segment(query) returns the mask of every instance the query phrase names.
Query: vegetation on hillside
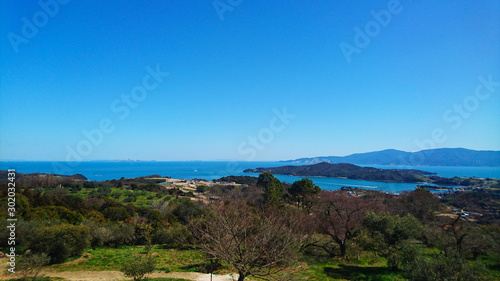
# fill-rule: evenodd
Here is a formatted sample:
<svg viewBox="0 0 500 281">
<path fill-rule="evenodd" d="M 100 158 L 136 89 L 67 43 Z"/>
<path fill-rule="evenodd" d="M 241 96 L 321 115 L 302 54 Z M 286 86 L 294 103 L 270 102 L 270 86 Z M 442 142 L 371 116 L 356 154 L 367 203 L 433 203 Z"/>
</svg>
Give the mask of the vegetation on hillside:
<svg viewBox="0 0 500 281">
<path fill-rule="evenodd" d="M 492 195 L 486 190 L 452 193 L 440 199 L 423 188 L 397 196 L 370 190 L 348 189 L 333 191 L 322 191 L 308 179 L 299 180 L 292 184 L 283 184 L 270 173 L 262 173 L 257 179 L 233 177 L 211 183 L 205 181 L 179 182 L 156 176 L 98 182 L 87 181 L 77 177 L 63 177 L 52 175 L 24 175 L 16 190 L 17 232 L 16 250 L 25 266 L 26 275 L 39 275 L 41 267 L 47 266 L 52 271 L 94 270 L 119 270 L 139 281 L 155 270 L 237 273 L 240 281 L 252 278 L 280 278 L 286 280 L 322 280 L 339 279 L 362 280 L 491 280 L 500 277 L 498 195 Z M 0 246 L 6 251 L 9 232 L 5 226 L 0 231 Z M 4 180 L 1 184 L 0 201 L 6 203 L 7 185 Z M 453 209 L 467 209 L 478 213 L 466 215 Z M 6 213 L 1 212 L 2 221 L 6 223 Z M 132 261 L 134 266 L 124 266 Z"/>
</svg>

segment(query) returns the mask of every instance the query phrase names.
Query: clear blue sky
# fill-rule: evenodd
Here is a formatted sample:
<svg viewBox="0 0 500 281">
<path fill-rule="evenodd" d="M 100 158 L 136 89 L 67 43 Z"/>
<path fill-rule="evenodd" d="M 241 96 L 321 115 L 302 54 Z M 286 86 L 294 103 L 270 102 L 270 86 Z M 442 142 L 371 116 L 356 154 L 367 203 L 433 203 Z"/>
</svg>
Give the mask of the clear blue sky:
<svg viewBox="0 0 500 281">
<path fill-rule="evenodd" d="M 122 159 L 158 160 L 278 160 L 312 156 L 343 155 L 393 148 L 408 151 L 419 151 L 423 141 L 436 137 L 427 147 L 462 147 L 481 150 L 500 150 L 500 84 L 480 82 L 479 77 L 500 82 L 500 2 L 496 0 L 478 1 L 389 1 L 229 1 L 237 6 L 230 7 L 227 0 L 218 1 L 219 14 L 212 1 L 69 1 L 41 1 L 58 4 L 41 7 L 38 1 L 1 1 L 0 122 L 0 160 L 55 160 L 74 159 L 74 153 L 83 160 Z M 136 102 L 126 103 L 120 99 L 142 86 L 144 78 L 150 90 Z M 170 73 L 158 84 L 148 76 L 148 67 Z M 381 15 L 391 14 L 391 20 L 375 24 L 373 12 L 383 11 Z M 369 27 L 369 44 L 356 37 L 356 27 L 364 32 Z M 341 48 L 342 44 L 357 48 L 348 61 Z M 282 121 L 275 112 L 285 109 L 293 118 Z M 89 138 L 82 131 L 94 132 L 101 130 Z M 103 133 L 99 126 L 102 121 L 108 131 Z"/>
</svg>

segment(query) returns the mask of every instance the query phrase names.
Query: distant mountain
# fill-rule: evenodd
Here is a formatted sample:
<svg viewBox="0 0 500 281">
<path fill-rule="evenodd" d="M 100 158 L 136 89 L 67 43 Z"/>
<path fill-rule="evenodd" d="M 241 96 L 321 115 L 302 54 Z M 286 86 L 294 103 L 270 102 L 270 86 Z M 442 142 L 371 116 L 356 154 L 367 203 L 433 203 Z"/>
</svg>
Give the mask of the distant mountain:
<svg viewBox="0 0 500 281">
<path fill-rule="evenodd" d="M 287 166 L 268 168 L 247 169 L 243 172 L 250 173 L 259 173 L 268 172 L 274 174 L 308 177 L 326 177 L 343 178 L 373 181 L 398 182 L 407 182 L 411 183 L 415 182 L 430 182 L 433 174 L 428 172 L 410 169 L 381 169 L 369 167 L 360 167 L 355 165 L 343 163 L 341 164 L 332 164 L 323 162 L 318 164 L 298 166 Z"/>
<path fill-rule="evenodd" d="M 331 156 L 307 158 L 302 158 L 294 160 L 282 161 L 289 163 L 309 163 L 311 164 L 324 162 L 331 163 L 345 163 L 356 164 L 379 165 L 404 165 L 417 166 L 421 165 L 436 166 L 500 166 L 500 151 L 479 151 L 460 148 L 442 148 L 438 149 L 424 150 L 416 152 L 407 152 L 391 149 L 374 152 L 354 154 L 342 157 L 336 156 Z"/>
</svg>

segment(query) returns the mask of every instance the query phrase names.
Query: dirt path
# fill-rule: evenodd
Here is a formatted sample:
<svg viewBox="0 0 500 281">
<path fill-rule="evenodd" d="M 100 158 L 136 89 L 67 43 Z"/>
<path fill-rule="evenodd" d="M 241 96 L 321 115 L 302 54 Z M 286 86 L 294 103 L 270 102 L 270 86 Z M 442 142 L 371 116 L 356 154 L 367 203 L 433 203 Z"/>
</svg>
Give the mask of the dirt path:
<svg viewBox="0 0 500 281">
<path fill-rule="evenodd" d="M 108 280 L 112 281 L 125 280 L 133 280 L 129 278 L 125 278 L 123 274 L 119 271 L 69 271 L 67 272 L 45 272 L 43 276 L 52 277 L 58 277 L 66 279 L 64 280 L 77 281 L 101 281 Z M 147 277 L 154 278 L 180 278 L 197 281 L 207 281 L 211 280 L 216 281 L 224 281 L 237 280 L 236 276 L 232 277 L 228 275 L 213 275 L 212 279 L 210 279 L 210 274 L 197 273 L 189 272 L 183 272 L 161 273 L 156 272 L 156 273 L 151 274 Z M 15 277 L 13 276 L 0 275 L 0 279 L 9 279 Z"/>
</svg>

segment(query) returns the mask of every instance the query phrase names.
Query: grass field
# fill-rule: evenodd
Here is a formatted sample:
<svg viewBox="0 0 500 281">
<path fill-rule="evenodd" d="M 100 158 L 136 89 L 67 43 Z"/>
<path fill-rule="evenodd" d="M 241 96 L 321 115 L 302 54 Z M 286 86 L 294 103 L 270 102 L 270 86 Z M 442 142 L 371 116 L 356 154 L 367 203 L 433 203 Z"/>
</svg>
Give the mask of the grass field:
<svg viewBox="0 0 500 281">
<path fill-rule="evenodd" d="M 148 281 L 191 281 L 191 280 L 179 278 L 148 278 Z M 35 279 L 37 280 L 35 281 L 64 281 L 64 278 L 54 277 L 40 277 Z M 17 278 L 13 279 L 8 279 L 8 281 L 27 281 L 26 279 L 20 278 Z"/>
<path fill-rule="evenodd" d="M 385 259 L 368 252 L 363 252 L 358 256 L 348 260 L 323 256 L 305 256 L 301 262 L 277 274 L 284 280 L 373 280 L 389 281 L 406 280 L 402 273 L 394 273 L 387 266 Z M 118 271 L 131 260 L 138 257 L 147 255 L 145 246 L 124 246 L 118 248 L 102 247 L 95 250 L 88 249 L 80 258 L 69 259 L 65 263 L 48 266 L 46 270 L 50 272 L 71 272 L 96 271 Z M 206 272 L 203 266 L 205 262 L 203 254 L 196 250 L 163 249 L 155 245 L 149 252 L 156 257 L 156 267 L 158 272 Z M 482 261 L 488 269 L 488 280 L 500 280 L 500 255 L 493 255 L 480 257 Z M 213 273 L 220 275 L 224 275 L 236 272 L 231 266 L 224 264 Z M 151 280 L 183 281 L 187 279 L 163 278 L 152 278 Z M 434 252 L 426 248 L 428 257 L 432 258 Z M 36 280 L 64 280 L 60 278 L 45 278 Z"/>
<path fill-rule="evenodd" d="M 301 263 L 281 274 L 282 276 L 290 276 L 290 279 L 301 280 L 405 280 L 400 276 L 392 274 L 387 268 L 384 259 L 372 256 L 364 257 L 359 260 L 353 259 L 346 261 L 340 258 L 334 258 L 308 257 Z M 81 258 L 69 260 L 63 264 L 49 266 L 47 269 L 51 271 L 61 272 L 74 271 L 101 271 L 120 270 L 121 266 L 135 257 L 147 255 L 143 246 L 125 246 L 118 248 L 110 248 L 106 247 L 86 251 Z M 156 265 L 158 269 L 167 267 L 173 272 L 199 272 L 203 270 L 201 266 L 204 261 L 203 255 L 199 251 L 191 250 L 162 249 L 158 247 L 154 247 L 151 252 L 156 258 Z M 213 273 L 220 274 L 226 274 L 234 272 L 231 267 L 227 265 Z"/>
<path fill-rule="evenodd" d="M 70 260 L 64 264 L 52 265 L 48 269 L 52 271 L 77 271 L 88 270 L 92 271 L 113 270 L 120 270 L 122 266 L 135 257 L 147 255 L 143 246 L 123 246 L 118 248 L 114 248 L 104 247 L 86 251 L 79 259 Z M 161 268 L 168 267 L 171 271 L 178 272 L 195 272 L 199 271 L 199 265 L 204 261 L 203 256 L 199 251 L 193 250 L 162 249 L 154 246 L 150 253 L 156 257 L 156 264 L 157 268 Z"/>
<path fill-rule="evenodd" d="M 280 274 L 283 277 L 293 280 L 382 280 L 388 281 L 394 280 L 406 280 L 401 273 L 394 273 L 387 266 L 385 259 L 366 252 L 359 257 L 347 260 L 340 258 L 318 257 L 307 256 L 298 264 Z M 48 270 L 57 272 L 78 271 L 105 271 L 120 270 L 121 266 L 135 257 L 146 255 L 145 248 L 141 246 L 124 246 L 119 248 L 104 247 L 86 251 L 81 258 L 69 260 L 63 264 L 48 266 Z M 162 270 L 166 268 L 173 272 L 203 272 L 204 257 L 201 252 L 194 250 L 163 249 L 157 246 L 151 249 L 151 254 L 155 256 L 157 269 Z M 488 256 L 481 259 L 489 270 L 489 279 L 494 280 L 500 280 L 500 274 L 499 257 Z M 234 269 L 226 264 L 220 269 L 213 273 L 220 274 L 234 273 Z M 167 279 L 149 279 L 153 280 L 169 280 Z M 429 255 L 434 254 L 429 251 Z"/>
</svg>

